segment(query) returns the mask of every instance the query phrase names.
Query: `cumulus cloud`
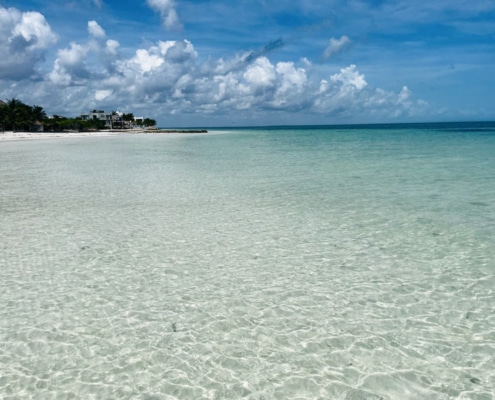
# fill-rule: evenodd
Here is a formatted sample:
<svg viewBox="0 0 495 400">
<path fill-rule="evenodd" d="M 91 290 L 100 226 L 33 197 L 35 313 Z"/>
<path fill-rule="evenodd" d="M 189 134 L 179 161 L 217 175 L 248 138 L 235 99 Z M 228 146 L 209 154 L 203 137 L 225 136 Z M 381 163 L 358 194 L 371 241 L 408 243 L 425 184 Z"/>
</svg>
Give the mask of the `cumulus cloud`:
<svg viewBox="0 0 495 400">
<path fill-rule="evenodd" d="M 181 30 L 182 26 L 179 20 L 176 10 L 176 4 L 174 0 L 147 0 L 147 4 L 154 10 L 160 13 L 162 20 L 162 25 L 168 30 Z"/>
<path fill-rule="evenodd" d="M 348 36 L 344 35 L 338 39 L 334 38 L 330 38 L 327 46 L 323 54 L 323 59 L 328 59 L 342 52 L 351 46 L 352 42 Z"/>
<path fill-rule="evenodd" d="M 58 56 L 54 63 L 54 67 L 52 71 L 49 75 L 49 77 L 53 83 L 60 85 L 68 85 L 79 82 L 83 83 L 80 81 L 89 78 L 89 74 L 86 65 L 86 58 L 88 51 L 88 47 L 75 43 L 71 43 L 69 49 L 62 49 L 58 51 Z"/>
<path fill-rule="evenodd" d="M 106 90 L 97 90 L 94 97 L 96 101 L 101 101 L 105 99 L 111 95 L 113 91 L 108 89 Z"/>
<path fill-rule="evenodd" d="M 47 79 L 53 84 L 59 86 L 86 85 L 90 82 L 97 82 L 116 72 L 116 67 L 120 59 L 119 52 L 120 45 L 118 41 L 112 39 L 104 40 L 106 36 L 105 32 L 96 21 L 88 21 L 88 28 L 89 37 L 87 41 L 82 43 L 71 42 L 68 48 L 58 50 L 57 55 L 53 65 L 53 69 L 47 74 Z M 103 99 L 101 95 L 93 97 L 98 100 Z"/>
<path fill-rule="evenodd" d="M 23 12 L 20 19 L 12 29 L 12 34 L 11 38 L 21 37 L 26 41 L 27 48 L 34 49 L 42 49 L 47 47 L 56 42 L 57 37 L 51 30 L 43 15 L 37 12 Z"/>
<path fill-rule="evenodd" d="M 136 51 L 136 56 L 130 61 L 135 63 L 138 67 L 141 72 L 148 72 L 152 70 L 157 68 L 163 64 L 164 60 L 159 55 L 151 53 L 145 49 L 140 49 Z"/>
<path fill-rule="evenodd" d="M 361 90 L 368 85 L 363 74 L 360 74 L 356 69 L 356 65 L 351 65 L 348 67 L 340 69 L 340 73 L 335 74 L 330 77 L 331 81 L 338 83 L 347 90 Z"/>
<path fill-rule="evenodd" d="M 409 98 L 411 97 L 411 93 L 407 86 L 403 86 L 402 90 L 401 91 L 398 96 L 397 102 L 400 104 L 409 104 L 410 102 Z"/>
<path fill-rule="evenodd" d="M 234 112 L 256 113 L 276 110 L 284 112 L 302 112 L 309 114 L 349 117 L 356 113 L 368 112 L 389 117 L 409 114 L 417 104 L 413 101 L 411 92 L 405 87 L 398 93 L 370 88 L 364 76 L 353 64 L 317 82 L 308 72 L 311 62 L 305 58 L 298 64 L 291 61 L 272 63 L 267 57 L 262 56 L 241 68 L 225 69 L 224 64 L 235 64 L 236 56 L 231 60 L 220 59 L 206 64 L 200 64 L 198 55 L 191 42 L 185 41 L 161 41 L 147 48 L 138 49 L 132 57 L 120 60 L 115 64 L 116 73 L 111 73 L 108 69 L 102 77 L 85 78 L 83 74 L 89 72 L 86 62 L 88 48 L 82 45 L 72 44 L 69 49 L 61 50 L 50 75 L 51 82 L 62 87 L 62 92 L 72 93 L 75 87 L 84 83 L 87 94 L 84 98 L 93 100 L 87 108 L 94 108 L 95 103 L 107 104 L 114 108 L 121 108 L 122 100 L 137 112 L 151 109 L 171 115 L 193 113 L 225 115 Z M 81 107 L 75 112 L 82 112 Z"/>
<path fill-rule="evenodd" d="M 22 12 L 14 8 L 7 9 L 0 6 L 0 55 L 0 76 L 7 79 L 17 79 L 29 76 L 34 73 L 37 63 L 43 60 L 44 50 L 56 43 L 58 37 L 52 31 L 49 25 L 46 21 L 43 15 L 37 12 Z"/>
<path fill-rule="evenodd" d="M 0 80 L 0 97 L 29 98 L 31 103 L 42 104 L 46 110 L 55 110 L 63 104 L 65 115 L 75 115 L 93 108 L 109 109 L 126 109 L 158 119 L 166 116 L 194 114 L 209 115 L 256 115 L 275 111 L 287 115 L 347 117 L 363 114 L 389 117 L 409 115 L 425 107 L 425 103 L 415 100 L 410 90 L 404 86 L 398 93 L 371 87 L 356 65 L 350 65 L 322 78 L 321 69 L 313 69 L 311 61 L 306 58 L 296 61 L 271 61 L 267 52 L 283 45 L 283 42 L 273 42 L 257 53 L 247 52 L 224 58 L 202 61 L 192 42 L 185 40 L 167 40 L 140 47 L 127 57 L 121 54 L 119 42 L 106 36 L 104 29 L 95 21 L 88 21 L 88 38 L 59 50 L 45 75 L 35 80 L 25 76 L 16 83 L 15 93 Z M 40 14 L 29 20 L 38 22 L 38 28 L 22 26 L 22 13 L 0 9 L 0 31 L 9 33 L 8 38 L 19 36 L 31 44 L 25 46 L 18 63 L 26 63 L 29 46 L 37 50 L 53 42 L 54 38 Z M 341 38 L 334 49 L 345 46 L 347 41 Z"/>
<path fill-rule="evenodd" d="M 106 41 L 106 50 L 109 54 L 114 55 L 116 55 L 118 51 L 119 46 L 120 46 L 119 42 L 115 40 L 110 39 Z"/>
<path fill-rule="evenodd" d="M 132 77 L 133 75 L 138 79 L 144 78 L 151 75 L 157 81 L 157 85 L 162 85 L 162 83 L 175 81 L 182 75 L 187 74 L 189 70 L 193 70 L 198 67 L 195 63 L 198 56 L 191 42 L 184 40 L 182 41 L 159 41 L 156 45 L 152 46 L 147 49 L 138 49 L 133 57 L 127 60 L 123 60 L 119 65 L 119 69 L 124 76 Z"/>
<path fill-rule="evenodd" d="M 276 77 L 276 72 L 275 68 L 266 57 L 260 57 L 251 65 L 247 69 L 243 76 L 246 83 L 250 86 L 254 88 L 268 88 L 274 85 Z"/>
<path fill-rule="evenodd" d="M 349 117 L 362 114 L 372 116 L 378 120 L 384 120 L 392 118 L 405 117 L 410 117 L 425 111 L 427 107 L 427 102 L 420 100 L 414 101 L 410 90 L 405 85 L 399 93 L 384 90 L 380 88 L 370 88 L 363 74 L 359 73 L 355 65 L 351 65 L 341 69 L 338 73 L 331 75 L 329 80 L 321 80 L 318 93 L 315 100 L 314 106 L 316 111 L 323 112 L 329 112 L 336 116 Z"/>
<path fill-rule="evenodd" d="M 98 38 L 104 38 L 106 34 L 105 33 L 105 32 L 97 22 L 93 20 L 88 22 L 88 31 L 90 34 L 91 35 Z"/>
</svg>

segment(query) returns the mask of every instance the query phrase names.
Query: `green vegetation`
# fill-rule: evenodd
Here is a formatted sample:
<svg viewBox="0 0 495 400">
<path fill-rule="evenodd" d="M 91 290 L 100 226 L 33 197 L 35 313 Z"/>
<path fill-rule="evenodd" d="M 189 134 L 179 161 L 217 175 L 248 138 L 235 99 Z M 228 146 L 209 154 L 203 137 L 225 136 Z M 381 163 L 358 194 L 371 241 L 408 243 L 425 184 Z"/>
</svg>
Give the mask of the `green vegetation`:
<svg viewBox="0 0 495 400">
<path fill-rule="evenodd" d="M 132 122 L 134 121 L 134 117 L 133 113 L 131 113 L 125 114 L 125 112 L 122 116 L 123 120 L 125 121 Z"/>
<path fill-rule="evenodd" d="M 46 119 L 46 115 L 41 106 L 30 106 L 25 104 L 19 100 L 13 98 L 5 103 L 0 104 L 0 124 L 3 130 L 34 130 L 36 125 L 39 125 Z"/>
<path fill-rule="evenodd" d="M 76 118 L 68 118 L 56 115 L 51 118 L 46 119 L 43 123 L 45 131 L 55 131 L 74 130 L 78 131 L 95 130 L 105 129 L 105 122 L 100 120 L 93 120 L 83 121 L 80 117 Z"/>
<path fill-rule="evenodd" d="M 36 105 L 30 106 L 17 99 L 13 98 L 5 103 L 0 101 L 0 131 L 4 130 L 21 131 L 37 131 L 41 130 L 48 131 L 55 131 L 74 130 L 81 131 L 105 129 L 105 121 L 96 119 L 88 120 L 82 120 L 81 117 L 71 118 L 55 115 L 52 117 L 48 117 L 42 107 Z M 156 121 L 152 119 L 146 118 L 143 120 L 135 120 L 133 113 L 122 114 L 122 120 L 128 122 L 128 126 L 133 123 L 139 126 L 150 127 L 156 125 Z M 103 113 L 103 111 L 92 110 L 95 112 L 99 112 Z M 116 116 L 116 111 L 112 113 Z M 119 126 L 123 126 L 121 121 Z"/>
<path fill-rule="evenodd" d="M 146 118 L 143 120 L 143 124 L 145 127 L 149 127 L 156 126 L 156 121 L 154 119 Z"/>
</svg>

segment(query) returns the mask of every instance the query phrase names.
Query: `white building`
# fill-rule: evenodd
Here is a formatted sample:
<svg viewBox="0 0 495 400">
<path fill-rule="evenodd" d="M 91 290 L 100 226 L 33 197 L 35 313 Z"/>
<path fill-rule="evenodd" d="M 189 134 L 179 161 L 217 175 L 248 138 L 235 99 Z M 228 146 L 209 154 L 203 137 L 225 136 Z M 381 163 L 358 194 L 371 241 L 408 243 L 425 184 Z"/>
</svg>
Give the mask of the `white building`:
<svg viewBox="0 0 495 400">
<path fill-rule="evenodd" d="M 106 127 L 112 128 L 112 113 L 108 112 L 93 110 L 92 112 L 86 113 L 82 113 L 81 115 L 81 119 L 86 121 L 91 120 L 97 120 L 104 121 Z"/>
</svg>

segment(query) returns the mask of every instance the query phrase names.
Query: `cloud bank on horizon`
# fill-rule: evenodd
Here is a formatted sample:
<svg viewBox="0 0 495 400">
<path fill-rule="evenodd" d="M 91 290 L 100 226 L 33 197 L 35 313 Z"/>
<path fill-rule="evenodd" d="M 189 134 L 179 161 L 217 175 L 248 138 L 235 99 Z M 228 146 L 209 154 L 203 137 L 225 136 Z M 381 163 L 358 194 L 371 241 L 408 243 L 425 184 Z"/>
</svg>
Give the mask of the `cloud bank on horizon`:
<svg viewBox="0 0 495 400">
<path fill-rule="evenodd" d="M 495 3 L 481 0 L 474 4 L 461 0 L 438 0 L 434 3 L 417 5 L 404 0 L 346 2 L 335 0 L 323 6 L 321 2 L 311 1 L 269 3 L 264 0 L 251 0 L 232 5 L 216 0 L 147 0 L 145 4 L 124 6 L 111 0 L 68 3 L 56 7 L 47 2 L 45 6 L 25 0 L 8 7 L 0 7 L 0 99 L 17 98 L 28 104 L 41 104 L 48 113 L 75 116 L 92 109 L 121 110 L 154 117 L 162 125 L 242 125 L 373 122 L 470 118 L 495 118 L 495 111 L 489 103 L 491 82 L 493 89 Z"/>
</svg>

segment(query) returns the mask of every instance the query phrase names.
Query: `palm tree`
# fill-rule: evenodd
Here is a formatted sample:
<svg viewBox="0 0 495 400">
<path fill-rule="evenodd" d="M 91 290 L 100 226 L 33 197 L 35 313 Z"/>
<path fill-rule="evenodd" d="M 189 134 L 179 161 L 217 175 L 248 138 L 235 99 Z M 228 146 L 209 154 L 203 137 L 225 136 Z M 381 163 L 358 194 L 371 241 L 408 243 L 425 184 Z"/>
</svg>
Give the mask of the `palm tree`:
<svg viewBox="0 0 495 400">
<path fill-rule="evenodd" d="M 11 127 L 14 132 L 15 132 L 18 119 L 19 119 L 21 110 L 20 111 L 20 106 L 22 103 L 21 101 L 14 98 L 8 100 L 7 103 L 6 119 L 7 127 Z"/>
<path fill-rule="evenodd" d="M 35 105 L 31 107 L 32 112 L 32 116 L 35 121 L 42 122 L 47 118 L 47 116 L 45 112 L 41 106 L 39 106 Z"/>
<path fill-rule="evenodd" d="M 0 100 L 0 129 L 3 133 L 4 132 L 6 124 L 7 116 L 7 104 Z"/>
<path fill-rule="evenodd" d="M 21 101 L 17 99 L 13 98 L 7 101 L 6 114 L 6 123 L 7 127 L 11 127 L 13 131 L 19 128 L 25 128 L 30 126 L 34 121 L 33 117 L 33 113 L 31 107 L 25 104 Z"/>
</svg>

